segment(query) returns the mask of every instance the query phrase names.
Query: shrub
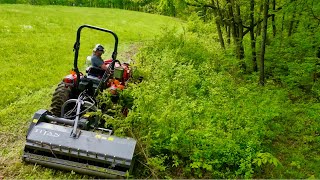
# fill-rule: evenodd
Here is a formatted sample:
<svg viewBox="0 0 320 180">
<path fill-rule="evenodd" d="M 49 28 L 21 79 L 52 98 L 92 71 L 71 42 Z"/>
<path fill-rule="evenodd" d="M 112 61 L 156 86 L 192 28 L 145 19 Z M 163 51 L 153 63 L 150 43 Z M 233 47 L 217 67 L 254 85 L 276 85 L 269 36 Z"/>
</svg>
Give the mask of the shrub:
<svg viewBox="0 0 320 180">
<path fill-rule="evenodd" d="M 236 79 L 227 70 L 215 71 L 215 67 L 219 66 L 222 55 L 218 55 L 203 44 L 192 34 L 176 35 L 171 31 L 146 46 L 141 52 L 138 59 L 144 75 L 145 80 L 132 90 L 134 101 L 133 109 L 125 120 L 131 124 L 131 128 L 138 139 L 145 156 L 144 162 L 151 167 L 150 172 L 162 178 L 168 177 L 181 178 L 252 178 L 254 173 L 257 159 L 264 151 L 262 140 L 267 134 L 267 123 L 276 118 L 281 117 L 283 108 L 288 105 L 287 94 L 284 90 L 278 90 L 273 87 L 261 88 L 250 83 L 246 84 Z"/>
</svg>

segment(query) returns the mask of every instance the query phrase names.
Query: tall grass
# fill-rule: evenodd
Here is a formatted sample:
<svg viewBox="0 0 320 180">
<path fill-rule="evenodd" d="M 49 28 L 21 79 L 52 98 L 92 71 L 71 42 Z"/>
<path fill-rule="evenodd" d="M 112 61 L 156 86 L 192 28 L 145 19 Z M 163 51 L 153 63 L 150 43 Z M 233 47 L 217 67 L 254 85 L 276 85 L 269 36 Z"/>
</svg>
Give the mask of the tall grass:
<svg viewBox="0 0 320 180">
<path fill-rule="evenodd" d="M 89 24 L 112 30 L 119 36 L 119 60 L 125 61 L 129 58 L 125 52 L 133 45 L 141 42 L 150 41 L 161 32 L 162 27 L 181 26 L 180 22 L 175 19 L 143 13 L 113 9 L 68 7 L 58 6 L 40 6 L 0 4 L 0 53 L 1 69 L 0 74 L 1 80 L 0 91 L 0 175 L 10 178 L 62 178 L 81 177 L 61 173 L 58 171 L 47 169 L 36 166 L 22 164 L 20 159 L 24 143 L 25 133 L 27 129 L 29 121 L 35 111 L 41 108 L 45 109 L 49 107 L 51 96 L 53 89 L 69 71 L 73 66 L 73 44 L 76 38 L 76 31 L 79 26 L 83 24 Z M 81 47 L 79 57 L 79 67 L 84 67 L 86 56 L 91 55 L 92 49 L 96 43 L 104 44 L 107 50 L 103 57 L 107 59 L 111 57 L 114 42 L 111 35 L 104 33 L 85 29 L 82 33 L 81 42 Z"/>
</svg>

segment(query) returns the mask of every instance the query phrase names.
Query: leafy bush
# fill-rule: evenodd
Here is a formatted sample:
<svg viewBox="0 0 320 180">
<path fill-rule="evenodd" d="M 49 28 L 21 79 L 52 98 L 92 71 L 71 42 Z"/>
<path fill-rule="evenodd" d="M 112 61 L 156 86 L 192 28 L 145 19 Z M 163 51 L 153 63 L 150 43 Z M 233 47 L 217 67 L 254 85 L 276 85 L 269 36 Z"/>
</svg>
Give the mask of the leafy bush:
<svg viewBox="0 0 320 180">
<path fill-rule="evenodd" d="M 275 42 L 271 43 L 266 55 L 266 67 L 267 79 L 265 88 L 257 85 L 258 75 L 245 73 L 241 70 L 237 61 L 229 50 L 223 51 L 214 42 L 214 34 L 210 33 L 209 26 L 193 17 L 192 21 L 187 23 L 187 27 L 182 34 L 168 30 L 161 36 L 146 45 L 141 51 L 137 58 L 138 73 L 144 76 L 144 81 L 134 86 L 130 91 L 134 98 L 134 105 L 127 118 L 118 123 L 122 133 L 128 130 L 132 136 L 138 140 L 138 162 L 136 166 L 135 178 L 193 178 L 296 178 L 319 177 L 320 173 L 313 171 L 319 168 L 319 151 L 318 138 L 320 123 L 317 117 L 316 108 L 320 105 L 317 97 L 319 84 L 318 80 L 313 82 L 311 74 L 318 71 L 314 65 L 318 59 L 311 57 L 310 43 L 300 41 L 302 36 L 286 39 L 281 46 Z"/>
<path fill-rule="evenodd" d="M 134 97 L 134 107 L 125 120 L 131 124 L 131 129 L 138 139 L 145 156 L 145 163 L 150 166 L 152 174 L 162 178 L 170 177 L 179 178 L 252 178 L 259 161 L 257 159 L 265 152 L 261 142 L 267 135 L 267 124 L 274 119 L 279 118 L 283 115 L 282 111 L 289 103 L 286 91 L 276 89 L 272 86 L 264 88 L 249 83 L 245 84 L 232 76 L 228 71 L 224 70 L 219 72 L 215 71 L 215 67 L 219 66 L 222 55 L 218 55 L 203 44 L 193 34 L 177 35 L 173 32 L 166 32 L 163 36 L 146 46 L 139 55 L 139 64 L 143 69 L 144 81 L 131 90 Z M 277 162 L 275 158 L 272 162 Z"/>
<path fill-rule="evenodd" d="M 268 78 L 271 79 L 292 91 L 293 96 L 293 100 L 302 98 L 302 96 L 309 95 L 316 95 L 317 93 L 313 87 L 315 85 L 314 82 L 317 81 L 319 72 L 319 58 L 317 58 L 315 50 L 320 44 L 316 40 L 320 35 L 320 33 L 316 31 L 307 31 L 301 27 L 303 29 L 297 29 L 298 32 L 289 37 L 282 37 L 282 34 L 279 35 L 278 40 L 274 40 L 270 45 L 267 50 L 268 54 L 266 54 L 266 73 Z"/>
</svg>

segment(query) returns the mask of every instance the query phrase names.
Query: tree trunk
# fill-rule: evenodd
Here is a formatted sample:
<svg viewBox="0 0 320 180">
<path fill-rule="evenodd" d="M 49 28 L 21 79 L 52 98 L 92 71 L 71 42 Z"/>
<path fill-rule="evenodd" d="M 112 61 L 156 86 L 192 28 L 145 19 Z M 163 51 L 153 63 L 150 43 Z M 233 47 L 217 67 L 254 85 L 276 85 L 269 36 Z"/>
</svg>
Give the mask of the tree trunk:
<svg viewBox="0 0 320 180">
<path fill-rule="evenodd" d="M 290 22 L 288 30 L 288 36 L 289 38 L 292 34 L 294 26 L 295 19 L 296 13 L 296 4 L 294 4 L 294 7 L 291 21 Z M 292 3 L 296 0 L 292 0 L 290 2 Z"/>
<path fill-rule="evenodd" d="M 221 21 L 222 23 L 221 19 L 222 17 L 218 14 L 217 10 L 214 10 L 213 12 L 215 19 L 215 21 L 216 25 L 219 38 L 219 41 L 222 48 L 225 49 L 225 46 L 223 37 L 221 27 Z M 217 9 L 218 9 L 215 5 L 214 0 L 212 0 L 212 4 L 214 8 L 215 7 Z"/>
<path fill-rule="evenodd" d="M 272 23 L 273 37 L 277 36 L 276 35 L 276 30 L 275 17 L 275 13 L 274 15 L 276 8 L 276 0 L 272 0 L 272 8 L 273 12 L 272 17 Z"/>
<path fill-rule="evenodd" d="M 281 47 L 277 50 L 280 51 L 282 49 L 283 35 L 285 20 L 285 12 L 283 12 L 282 18 L 281 29 L 280 34 L 281 32 L 280 37 L 280 43 L 279 47 Z"/>
<path fill-rule="evenodd" d="M 236 48 L 236 54 L 237 58 L 241 60 L 242 59 L 244 58 L 243 51 L 242 40 L 243 37 L 240 37 L 240 32 L 241 26 L 239 29 L 239 21 L 242 22 L 239 19 L 240 12 L 237 12 L 237 17 L 235 18 L 233 10 L 233 7 L 235 7 L 234 0 L 227 0 L 229 9 L 229 14 L 231 21 L 230 23 L 232 36 L 234 41 L 234 44 Z M 236 6 L 236 11 L 238 11 L 238 9 Z M 241 32 L 241 36 L 242 34 L 244 32 Z M 238 22 L 238 27 L 237 25 Z M 242 27 L 242 24 L 241 25 Z M 242 64 L 241 65 L 242 67 Z"/>
<path fill-rule="evenodd" d="M 230 29 L 231 30 L 229 30 L 232 35 L 234 42 L 234 43 L 236 47 L 238 43 L 237 42 L 236 27 L 235 21 L 234 19 L 233 8 L 231 2 L 231 0 L 227 0 L 228 6 L 229 19 L 228 17 L 229 21 L 230 19 L 230 26 L 229 24 Z"/>
<path fill-rule="evenodd" d="M 269 0 L 264 0 L 264 9 L 263 18 L 262 35 L 261 49 L 260 60 L 260 76 L 259 81 L 260 85 L 264 86 L 265 82 L 264 69 L 264 60 L 265 50 L 267 31 L 268 14 L 269 4 Z"/>
<path fill-rule="evenodd" d="M 218 14 L 220 18 L 221 22 L 220 22 L 222 26 L 223 26 L 227 25 L 224 23 L 226 22 L 221 20 L 224 19 L 224 16 L 222 12 L 221 11 L 220 4 L 219 6 L 219 1 L 217 0 L 216 2 L 216 6 Z M 213 1 L 215 0 L 211 0 Z"/>
<path fill-rule="evenodd" d="M 256 37 L 260 36 L 261 32 L 261 23 L 259 23 L 257 24 L 256 33 Z M 261 4 L 260 7 L 260 13 L 258 15 L 258 19 L 260 19 L 261 15 L 263 12 L 263 4 Z"/>
<path fill-rule="evenodd" d="M 227 44 L 230 45 L 231 41 L 230 37 L 231 39 L 231 33 L 230 29 L 231 29 L 230 25 L 226 25 L 227 37 Z"/>
<path fill-rule="evenodd" d="M 252 55 L 253 71 L 255 72 L 259 71 L 258 70 L 256 58 L 256 42 L 254 34 L 254 0 L 250 0 L 250 31 L 251 47 Z"/>
<path fill-rule="evenodd" d="M 216 23 L 219 39 L 219 41 L 222 48 L 225 49 L 225 46 L 223 37 L 221 28 L 219 20 L 216 19 Z M 218 18 L 220 18 L 219 16 Z"/>
<path fill-rule="evenodd" d="M 243 25 L 241 17 L 240 5 L 237 2 L 236 4 L 236 12 L 237 16 L 236 17 L 236 21 L 238 26 L 237 30 L 238 34 L 237 39 L 238 37 L 239 59 L 243 59 L 244 58 L 244 54 L 243 37 Z M 244 62 L 241 62 L 241 67 L 244 67 L 245 69 L 245 65 Z"/>
<path fill-rule="evenodd" d="M 230 45 L 231 41 L 231 22 L 228 11 L 230 10 L 228 8 L 224 9 L 223 13 L 220 7 L 219 2 L 220 1 L 215 1 L 217 2 L 218 12 L 221 18 L 222 16 L 223 20 L 223 22 L 222 20 L 224 26 L 227 37 L 227 41 L 226 39 L 228 45 Z M 227 7 L 229 2 L 228 1 L 228 0 L 227 1 Z"/>
<path fill-rule="evenodd" d="M 295 22 L 292 29 L 292 33 L 295 33 L 298 28 L 300 21 L 301 20 L 295 20 Z M 304 9 L 300 10 L 297 17 L 301 17 L 302 16 L 302 12 L 303 10 Z"/>
</svg>

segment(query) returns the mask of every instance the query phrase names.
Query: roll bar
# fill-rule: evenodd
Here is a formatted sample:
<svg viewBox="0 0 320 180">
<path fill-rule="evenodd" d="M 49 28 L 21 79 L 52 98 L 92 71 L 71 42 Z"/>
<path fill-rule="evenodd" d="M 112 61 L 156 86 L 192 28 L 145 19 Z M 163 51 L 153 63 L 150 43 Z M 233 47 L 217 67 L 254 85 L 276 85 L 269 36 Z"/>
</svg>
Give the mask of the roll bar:
<svg viewBox="0 0 320 180">
<path fill-rule="evenodd" d="M 96 30 L 109 33 L 113 35 L 114 39 L 115 39 L 114 50 L 112 54 L 112 63 L 110 64 L 114 65 L 114 61 L 115 61 L 117 56 L 118 42 L 118 37 L 113 31 L 106 29 L 101 28 L 99 27 L 88 25 L 82 25 L 78 28 L 77 32 L 76 41 L 74 45 L 73 50 L 75 52 L 74 59 L 74 71 L 75 71 L 77 75 L 77 79 L 76 86 L 77 88 L 79 84 L 80 74 L 78 67 L 78 60 L 80 45 L 80 39 L 81 31 L 83 28 L 87 28 Z M 115 67 L 110 67 L 113 68 Z"/>
</svg>

